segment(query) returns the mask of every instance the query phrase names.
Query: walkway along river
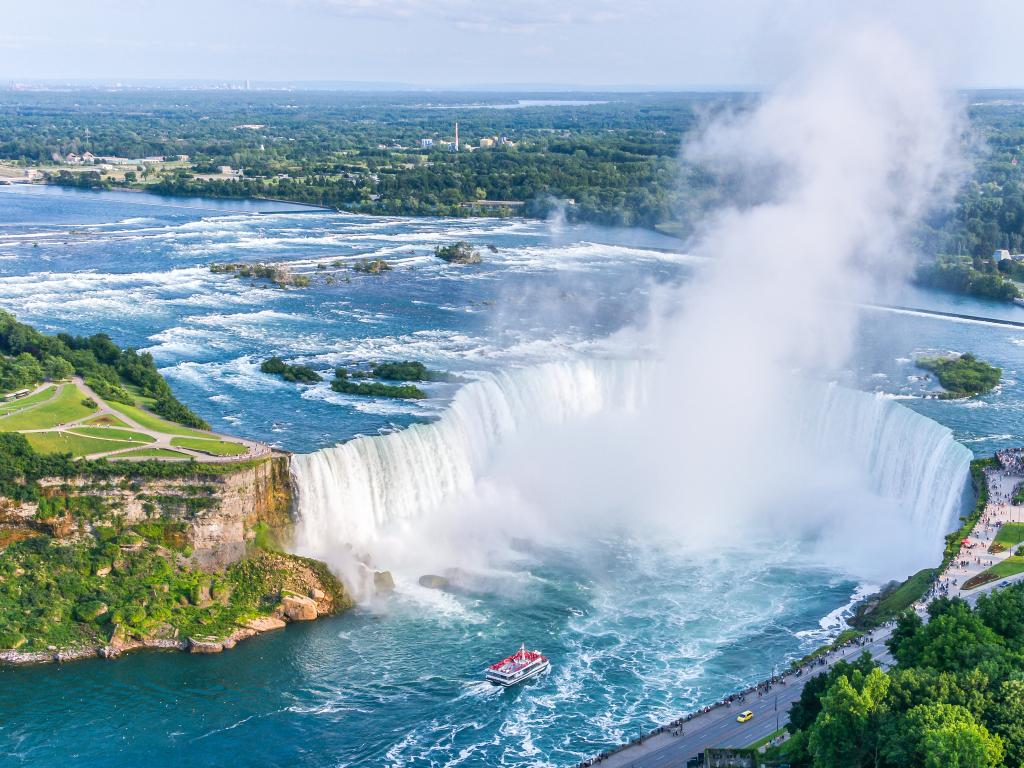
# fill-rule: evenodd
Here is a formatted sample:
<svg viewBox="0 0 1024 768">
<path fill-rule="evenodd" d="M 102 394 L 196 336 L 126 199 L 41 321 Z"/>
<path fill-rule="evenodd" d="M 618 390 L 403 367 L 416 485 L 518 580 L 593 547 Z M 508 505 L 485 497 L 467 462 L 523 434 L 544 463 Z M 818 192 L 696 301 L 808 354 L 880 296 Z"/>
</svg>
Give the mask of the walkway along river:
<svg viewBox="0 0 1024 768">
<path fill-rule="evenodd" d="M 806 682 L 813 677 L 826 672 L 839 660 L 851 661 L 866 651 L 886 670 L 894 661 L 885 644 L 895 626 L 891 623 L 820 657 L 802 668 L 802 675 L 792 669 L 774 678 L 770 688 L 759 696 L 756 689 L 739 695 L 731 702 L 718 702 L 709 709 L 691 714 L 640 738 L 610 754 L 606 753 L 584 762 L 580 766 L 600 765 L 606 768 L 667 768 L 685 765 L 708 748 L 747 747 L 787 725 L 789 709 L 799 697 Z M 988 505 L 969 536 L 971 542 L 990 543 L 994 538 L 993 525 L 1023 518 L 1024 509 L 1011 503 L 1012 491 L 1024 480 L 1024 476 L 990 469 L 986 474 L 990 492 Z M 961 597 L 973 606 L 979 596 L 1009 583 L 1024 581 L 1024 573 L 968 590 L 962 590 L 951 584 L 944 592 L 934 588 L 927 598 L 914 606 L 925 621 L 927 602 L 940 594 Z M 937 579 L 937 584 L 952 582 L 954 575 L 960 584 L 968 577 L 984 570 L 983 564 L 959 566 L 956 560 Z M 748 709 L 755 714 L 746 724 L 737 722 L 737 714 Z M 1012 549 L 991 557 L 999 561 L 1013 553 Z"/>
</svg>

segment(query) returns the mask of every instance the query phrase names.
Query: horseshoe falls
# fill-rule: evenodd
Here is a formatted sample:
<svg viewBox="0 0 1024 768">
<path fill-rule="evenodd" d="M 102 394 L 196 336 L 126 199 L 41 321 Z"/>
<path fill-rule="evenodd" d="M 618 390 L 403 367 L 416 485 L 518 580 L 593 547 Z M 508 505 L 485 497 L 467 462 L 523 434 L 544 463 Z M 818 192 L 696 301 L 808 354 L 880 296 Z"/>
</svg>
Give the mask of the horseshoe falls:
<svg viewBox="0 0 1024 768">
<path fill-rule="evenodd" d="M 371 568 L 402 568 L 403 554 L 394 562 L 379 559 L 381 539 L 411 538 L 414 549 L 423 547 L 423 523 L 442 511 L 460 529 L 479 526 L 484 535 L 497 521 L 480 518 L 479 486 L 491 483 L 503 448 L 512 442 L 548 442 L 563 429 L 618 414 L 631 414 L 642 425 L 637 413 L 665 403 L 651 404 L 649 381 L 658 376 L 657 363 L 633 361 L 575 360 L 492 373 L 462 387 L 440 419 L 388 434 L 356 438 L 337 446 L 293 457 L 292 468 L 299 520 L 297 550 L 332 563 L 355 592 L 366 599 L 372 591 Z M 807 464 L 800 469 L 814 475 L 823 456 L 831 469 L 819 473 L 830 477 L 837 466 L 855 478 L 825 489 L 825 494 L 845 493 L 850 482 L 896 513 L 924 552 L 935 552 L 958 515 L 972 452 L 953 439 L 951 430 L 887 398 L 832 385 L 803 383 L 795 388 L 790 408 L 798 416 L 778 438 L 779 450 Z M 796 520 L 798 530 L 807 522 L 819 530 L 830 527 L 829 513 L 815 502 L 815 520 Z M 556 520 L 566 510 L 565 499 L 549 499 L 541 517 Z M 581 454 L 593 447 L 568 441 L 567 453 Z M 680 434 L 678 440 L 701 442 L 700 434 Z M 610 444 L 622 439 L 622 434 L 610 432 L 602 437 Z M 860 511 L 843 509 L 832 513 L 845 516 L 867 515 Z M 676 466 L 670 471 L 685 478 L 687 466 Z M 635 478 L 648 487 L 658 481 Z M 583 435 L 579 442 L 592 442 L 593 435 Z M 601 471 L 599 460 L 587 469 Z M 457 553 L 449 566 L 460 565 Z M 702 514 L 695 509 L 678 515 Z M 394 557 L 394 546 L 383 547 Z M 634 519 L 645 519 L 636 509 Z M 520 530 L 516 537 L 530 538 Z"/>
</svg>

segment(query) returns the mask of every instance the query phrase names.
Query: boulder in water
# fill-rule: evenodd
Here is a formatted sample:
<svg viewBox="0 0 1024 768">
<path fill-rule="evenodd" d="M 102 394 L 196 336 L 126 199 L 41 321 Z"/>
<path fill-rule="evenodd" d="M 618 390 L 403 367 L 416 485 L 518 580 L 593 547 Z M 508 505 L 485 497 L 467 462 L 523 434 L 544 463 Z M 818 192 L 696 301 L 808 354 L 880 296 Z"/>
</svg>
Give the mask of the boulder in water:
<svg viewBox="0 0 1024 768">
<path fill-rule="evenodd" d="M 424 587 L 434 589 L 443 589 L 447 588 L 449 584 L 449 580 L 443 576 L 428 574 L 420 577 L 418 581 L 419 584 Z"/>
<path fill-rule="evenodd" d="M 259 633 L 282 629 L 287 625 L 282 619 L 272 616 L 264 616 L 251 619 L 246 623 L 245 627 Z"/>
<path fill-rule="evenodd" d="M 215 638 L 211 637 L 203 638 L 189 638 L 189 651 L 194 654 L 208 654 L 219 653 L 223 651 L 223 646 L 222 642 Z"/>
<path fill-rule="evenodd" d="M 315 620 L 318 616 L 318 609 L 315 601 L 308 597 L 292 594 L 284 595 L 282 602 L 284 615 L 290 620 L 297 621 Z"/>
<path fill-rule="evenodd" d="M 387 592 L 394 591 L 395 587 L 394 579 L 390 571 L 376 571 L 374 574 L 374 587 L 376 592 Z"/>
</svg>

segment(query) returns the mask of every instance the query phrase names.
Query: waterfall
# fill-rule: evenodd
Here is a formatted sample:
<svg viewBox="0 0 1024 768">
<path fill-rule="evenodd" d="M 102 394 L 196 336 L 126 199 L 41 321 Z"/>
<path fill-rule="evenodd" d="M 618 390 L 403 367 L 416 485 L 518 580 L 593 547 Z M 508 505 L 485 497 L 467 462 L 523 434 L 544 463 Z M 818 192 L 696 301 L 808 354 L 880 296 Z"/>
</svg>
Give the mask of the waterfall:
<svg viewBox="0 0 1024 768">
<path fill-rule="evenodd" d="M 817 395 L 805 399 L 804 420 L 798 433 L 819 452 L 843 454 L 858 462 L 874 485 L 873 490 L 881 496 L 897 500 L 923 536 L 938 540 L 954 526 L 969 476 L 969 465 L 973 456 L 970 450 L 956 441 L 948 428 L 886 397 L 831 385 Z"/>
<path fill-rule="evenodd" d="M 542 439 L 543 429 L 588 418 L 604 411 L 633 411 L 643 406 L 658 364 L 638 361 L 581 360 L 545 364 L 495 373 L 462 387 L 440 419 L 382 436 L 359 437 L 337 446 L 292 458 L 292 469 L 299 521 L 296 544 L 299 552 L 326 559 L 341 570 L 349 584 L 361 577 L 338 564 L 341 551 L 363 556 L 385 532 L 424 517 L 476 487 L 496 449 L 512 435 L 529 431 Z M 938 541 L 956 518 L 968 473 L 971 451 L 955 441 L 949 429 L 889 399 L 836 386 L 809 384 L 793 388 L 799 416 L 791 437 L 820 454 L 841 458 L 871 480 L 871 491 L 897 502 L 925 538 Z"/>
<path fill-rule="evenodd" d="M 650 364 L 638 362 L 580 361 L 552 363 L 490 374 L 461 388 L 444 414 L 433 423 L 417 424 L 388 435 L 361 437 L 314 453 L 296 455 L 291 462 L 298 514 L 297 550 L 338 565 L 338 553 L 352 547 L 362 554 L 386 526 L 429 514 L 445 501 L 471 489 L 495 447 L 510 435 L 525 430 L 584 418 L 609 408 L 632 409 L 639 405 L 644 393 L 645 370 Z M 357 578 L 353 570 L 347 569 L 350 582 Z"/>
</svg>

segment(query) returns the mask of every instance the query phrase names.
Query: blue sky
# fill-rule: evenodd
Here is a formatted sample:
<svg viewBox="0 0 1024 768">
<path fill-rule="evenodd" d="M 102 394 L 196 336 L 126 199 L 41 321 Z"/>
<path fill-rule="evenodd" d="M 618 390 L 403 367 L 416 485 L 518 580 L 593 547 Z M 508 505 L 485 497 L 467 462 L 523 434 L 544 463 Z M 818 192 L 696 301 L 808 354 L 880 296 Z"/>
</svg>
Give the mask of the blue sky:
<svg viewBox="0 0 1024 768">
<path fill-rule="evenodd" d="M 895 28 L 932 59 L 949 86 L 1024 86 L 1024 58 L 1018 50 L 1024 27 L 1024 0 L 610 0 L 211 0 L 3 0 L 0 28 L 0 81 L 93 79 L 112 80 L 166 79 L 399 83 L 433 87 L 517 84 L 679 88 L 759 87 L 772 85 L 805 55 L 809 41 L 821 41 L 864 19 Z"/>
</svg>

